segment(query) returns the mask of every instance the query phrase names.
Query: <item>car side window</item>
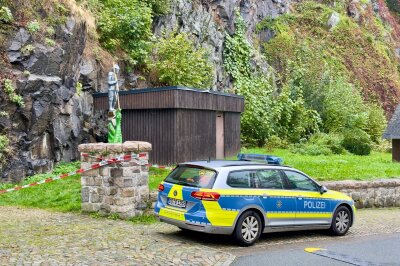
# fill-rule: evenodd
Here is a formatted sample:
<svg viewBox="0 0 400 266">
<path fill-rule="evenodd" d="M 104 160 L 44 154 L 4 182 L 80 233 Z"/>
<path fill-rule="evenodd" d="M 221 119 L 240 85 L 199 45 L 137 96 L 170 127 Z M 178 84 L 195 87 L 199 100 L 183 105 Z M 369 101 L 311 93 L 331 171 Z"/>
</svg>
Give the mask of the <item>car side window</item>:
<svg viewBox="0 0 400 266">
<path fill-rule="evenodd" d="M 255 178 L 255 184 L 257 188 L 272 189 L 283 189 L 283 179 L 281 174 L 279 170 L 275 170 L 270 169 L 266 170 L 260 170 L 256 171 Z"/>
<path fill-rule="evenodd" d="M 290 185 L 290 189 L 297 190 L 314 191 L 318 191 L 319 189 L 317 184 L 307 177 L 297 172 L 291 171 L 284 171 L 287 177 L 289 185 Z"/>
<path fill-rule="evenodd" d="M 251 176 L 252 171 L 233 171 L 235 172 L 230 172 L 227 179 L 227 185 L 231 186 L 229 187 L 240 188 L 250 188 L 252 187 Z"/>
</svg>

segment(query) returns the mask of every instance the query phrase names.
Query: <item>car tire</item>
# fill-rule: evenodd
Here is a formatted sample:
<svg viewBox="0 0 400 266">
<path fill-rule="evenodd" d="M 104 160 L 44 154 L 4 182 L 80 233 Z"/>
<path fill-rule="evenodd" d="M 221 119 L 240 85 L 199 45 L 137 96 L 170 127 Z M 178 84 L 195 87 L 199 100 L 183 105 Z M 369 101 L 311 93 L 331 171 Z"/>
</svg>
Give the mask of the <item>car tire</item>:
<svg viewBox="0 0 400 266">
<path fill-rule="evenodd" d="M 259 238 L 262 232 L 262 222 L 260 216 L 254 211 L 249 210 L 243 213 L 239 218 L 236 225 L 233 235 L 235 239 L 240 246 L 250 246 L 254 244 Z"/>
<path fill-rule="evenodd" d="M 341 236 L 345 235 L 348 231 L 350 227 L 352 220 L 352 216 L 350 211 L 347 207 L 343 206 L 340 206 L 335 212 L 332 219 L 332 222 L 330 230 L 333 235 L 337 236 Z"/>
</svg>

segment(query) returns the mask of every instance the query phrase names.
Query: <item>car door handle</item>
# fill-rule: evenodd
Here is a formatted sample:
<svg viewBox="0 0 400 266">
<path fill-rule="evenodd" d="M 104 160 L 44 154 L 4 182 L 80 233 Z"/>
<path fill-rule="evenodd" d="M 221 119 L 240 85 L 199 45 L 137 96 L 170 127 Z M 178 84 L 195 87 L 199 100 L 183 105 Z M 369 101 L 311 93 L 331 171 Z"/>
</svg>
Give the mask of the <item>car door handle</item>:
<svg viewBox="0 0 400 266">
<path fill-rule="evenodd" d="M 267 194 L 263 194 L 262 197 L 264 198 L 268 198 L 270 196 Z"/>
<path fill-rule="evenodd" d="M 303 197 L 299 197 L 296 199 L 301 200 L 303 199 Z"/>
</svg>

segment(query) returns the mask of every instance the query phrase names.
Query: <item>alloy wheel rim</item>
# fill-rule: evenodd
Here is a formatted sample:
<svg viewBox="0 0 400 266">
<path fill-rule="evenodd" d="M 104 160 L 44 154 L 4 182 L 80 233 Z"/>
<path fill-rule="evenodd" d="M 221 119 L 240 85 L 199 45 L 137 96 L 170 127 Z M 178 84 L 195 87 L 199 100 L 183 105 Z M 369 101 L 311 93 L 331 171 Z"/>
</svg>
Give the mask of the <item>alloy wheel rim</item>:
<svg viewBox="0 0 400 266">
<path fill-rule="evenodd" d="M 337 214 L 336 219 L 336 227 L 339 232 L 343 232 L 348 228 L 349 224 L 350 221 L 348 212 L 345 211 L 341 211 Z"/>
<path fill-rule="evenodd" d="M 253 241 L 257 236 L 259 231 L 259 225 L 257 219 L 253 216 L 249 216 L 245 218 L 242 224 L 241 231 L 243 239 L 249 242 Z"/>
</svg>

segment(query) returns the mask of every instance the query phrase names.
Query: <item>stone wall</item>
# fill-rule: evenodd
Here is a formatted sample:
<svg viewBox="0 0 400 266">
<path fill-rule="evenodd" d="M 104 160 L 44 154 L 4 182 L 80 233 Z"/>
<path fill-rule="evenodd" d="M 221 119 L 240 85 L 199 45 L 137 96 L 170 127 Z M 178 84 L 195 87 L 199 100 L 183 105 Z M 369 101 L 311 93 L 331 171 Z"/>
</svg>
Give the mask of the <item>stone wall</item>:
<svg viewBox="0 0 400 266">
<path fill-rule="evenodd" d="M 142 214 L 147 207 L 149 197 L 148 174 L 148 152 L 151 151 L 151 144 L 146 142 L 140 142 L 130 141 L 122 144 L 106 144 L 102 143 L 92 144 L 83 144 L 78 147 L 81 154 L 81 168 L 86 169 L 99 162 L 96 158 L 100 157 L 104 159 L 116 158 L 120 156 L 131 155 L 131 159 L 118 163 L 107 165 L 97 169 L 93 169 L 82 173 L 81 177 L 82 191 L 82 212 L 98 212 L 103 215 L 117 214 L 120 218 L 127 219 Z M 89 156 L 84 155 L 89 154 Z"/>
<path fill-rule="evenodd" d="M 342 192 L 352 197 L 355 202 L 356 208 L 371 208 L 376 207 L 380 208 L 385 207 L 400 207 L 400 179 L 381 179 L 383 180 L 367 181 L 346 181 L 324 182 L 322 183 L 329 189 L 330 189 Z"/>
</svg>

